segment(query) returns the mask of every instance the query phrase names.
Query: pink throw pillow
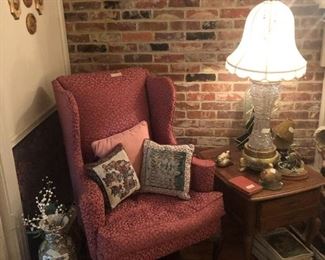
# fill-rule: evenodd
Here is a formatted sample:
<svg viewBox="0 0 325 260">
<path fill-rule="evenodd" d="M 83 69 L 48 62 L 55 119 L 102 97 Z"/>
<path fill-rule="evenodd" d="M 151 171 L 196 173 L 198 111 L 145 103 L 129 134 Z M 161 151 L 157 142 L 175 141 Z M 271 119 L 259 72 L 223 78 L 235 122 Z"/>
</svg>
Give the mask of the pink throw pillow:
<svg viewBox="0 0 325 260">
<path fill-rule="evenodd" d="M 145 139 L 149 139 L 148 125 L 146 121 L 142 121 L 135 126 L 125 131 L 103 139 L 95 141 L 91 144 L 94 154 L 100 158 L 104 158 L 115 146 L 121 143 L 123 146 L 137 175 L 139 176 L 141 172 L 141 167 L 143 155 L 143 143 Z"/>
</svg>

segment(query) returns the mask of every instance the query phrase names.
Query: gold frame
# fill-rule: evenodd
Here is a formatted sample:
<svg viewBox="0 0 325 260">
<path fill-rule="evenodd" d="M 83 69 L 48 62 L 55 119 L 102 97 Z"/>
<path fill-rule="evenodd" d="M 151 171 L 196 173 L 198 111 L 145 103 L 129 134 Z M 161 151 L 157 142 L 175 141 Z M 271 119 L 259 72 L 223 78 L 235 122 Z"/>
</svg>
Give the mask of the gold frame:
<svg viewBox="0 0 325 260">
<path fill-rule="evenodd" d="M 37 29 L 37 21 L 35 15 L 31 13 L 29 13 L 26 17 L 26 25 L 28 32 L 32 35 L 36 33 Z"/>
<path fill-rule="evenodd" d="M 33 0 L 23 0 L 24 3 L 27 8 L 31 7 L 33 3 Z"/>
<path fill-rule="evenodd" d="M 8 3 L 10 8 L 10 12 L 16 21 L 17 20 L 20 18 L 21 12 L 21 4 L 20 0 L 8 0 Z"/>
</svg>

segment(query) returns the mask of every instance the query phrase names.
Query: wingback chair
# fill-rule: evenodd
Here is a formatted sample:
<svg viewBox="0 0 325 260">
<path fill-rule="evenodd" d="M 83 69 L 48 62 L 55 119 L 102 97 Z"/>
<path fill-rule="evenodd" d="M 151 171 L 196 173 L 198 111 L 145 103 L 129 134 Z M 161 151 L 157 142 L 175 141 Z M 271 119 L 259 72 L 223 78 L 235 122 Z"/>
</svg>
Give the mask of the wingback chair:
<svg viewBox="0 0 325 260">
<path fill-rule="evenodd" d="M 193 158 L 191 170 L 191 200 L 185 201 L 173 197 L 155 194 L 137 194 L 128 198 L 116 208 L 109 212 L 105 212 L 104 201 L 100 188 L 86 176 L 84 165 L 95 160 L 91 147 L 92 142 L 115 134 L 130 128 L 144 119 L 149 123 L 151 139 L 161 144 L 177 144 L 172 129 L 172 123 L 175 101 L 175 90 L 172 81 L 165 77 L 155 77 L 149 74 L 147 70 L 139 68 L 131 68 L 118 71 L 77 74 L 60 77 L 53 81 L 53 86 L 63 133 L 75 200 L 79 207 L 80 216 L 87 240 L 89 250 L 92 259 L 154 259 L 167 255 L 205 239 L 220 232 L 220 218 L 224 214 L 222 194 L 213 190 L 215 164 L 211 161 Z"/>
</svg>

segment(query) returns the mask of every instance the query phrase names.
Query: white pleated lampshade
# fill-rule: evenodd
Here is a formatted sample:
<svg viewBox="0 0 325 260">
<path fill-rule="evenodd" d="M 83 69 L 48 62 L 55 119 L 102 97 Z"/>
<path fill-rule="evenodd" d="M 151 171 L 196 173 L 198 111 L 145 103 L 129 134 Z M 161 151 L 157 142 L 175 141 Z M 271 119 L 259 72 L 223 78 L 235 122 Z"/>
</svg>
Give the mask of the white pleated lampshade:
<svg viewBox="0 0 325 260">
<path fill-rule="evenodd" d="M 242 78 L 249 78 L 255 81 L 264 81 L 271 82 L 285 80 L 290 80 L 301 77 L 306 73 L 306 61 L 298 51 L 295 40 L 295 32 L 294 17 L 290 9 L 280 1 L 264 1 L 252 9 L 248 16 L 246 21 L 243 35 L 240 43 L 235 51 L 227 57 L 226 66 L 228 71 Z"/>
</svg>

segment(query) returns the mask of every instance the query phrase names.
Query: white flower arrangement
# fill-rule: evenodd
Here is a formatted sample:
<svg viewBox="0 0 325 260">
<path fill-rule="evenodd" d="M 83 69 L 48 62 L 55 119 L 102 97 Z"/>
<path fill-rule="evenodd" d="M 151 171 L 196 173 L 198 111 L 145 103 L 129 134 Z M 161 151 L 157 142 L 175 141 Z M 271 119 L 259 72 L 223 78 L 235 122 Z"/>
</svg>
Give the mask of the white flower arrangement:
<svg viewBox="0 0 325 260">
<path fill-rule="evenodd" d="M 44 185 L 35 198 L 36 205 L 39 212 L 35 214 L 32 218 L 23 218 L 24 224 L 28 232 L 32 233 L 53 232 L 60 230 L 67 224 L 67 220 L 68 216 L 66 216 L 67 212 L 63 204 L 58 204 L 55 193 L 56 188 L 53 184 L 53 181 L 49 180 L 48 176 L 46 176 L 45 179 L 42 179 Z"/>
</svg>

